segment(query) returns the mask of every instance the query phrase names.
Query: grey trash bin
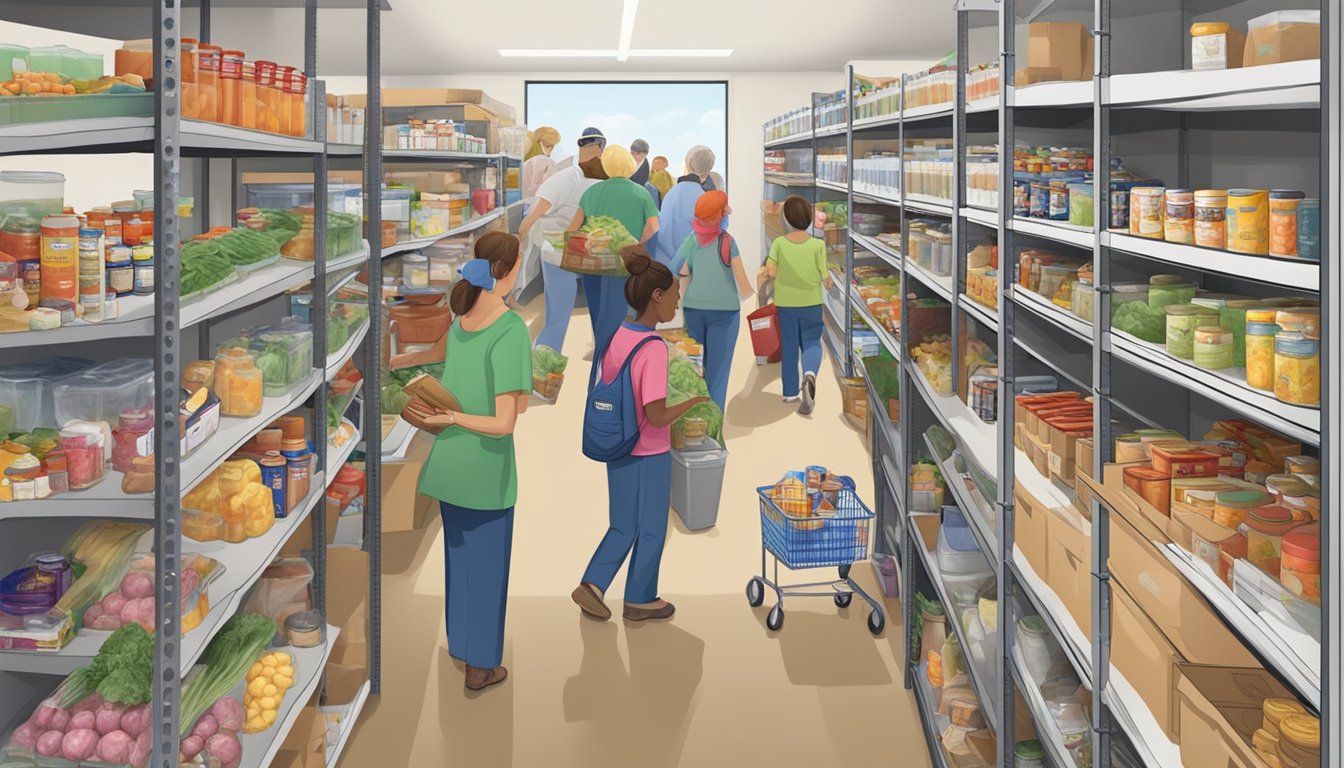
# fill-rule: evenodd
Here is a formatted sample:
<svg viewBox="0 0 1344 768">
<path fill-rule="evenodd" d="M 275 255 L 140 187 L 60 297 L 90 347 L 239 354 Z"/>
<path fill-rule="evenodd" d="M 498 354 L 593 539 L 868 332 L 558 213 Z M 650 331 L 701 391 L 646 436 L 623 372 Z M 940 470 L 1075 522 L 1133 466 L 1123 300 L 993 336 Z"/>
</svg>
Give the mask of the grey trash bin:
<svg viewBox="0 0 1344 768">
<path fill-rule="evenodd" d="M 724 480 L 727 451 L 721 449 L 688 453 L 672 450 L 671 504 L 686 527 L 691 530 L 701 530 L 713 527 L 716 523 L 720 498 Z"/>
</svg>

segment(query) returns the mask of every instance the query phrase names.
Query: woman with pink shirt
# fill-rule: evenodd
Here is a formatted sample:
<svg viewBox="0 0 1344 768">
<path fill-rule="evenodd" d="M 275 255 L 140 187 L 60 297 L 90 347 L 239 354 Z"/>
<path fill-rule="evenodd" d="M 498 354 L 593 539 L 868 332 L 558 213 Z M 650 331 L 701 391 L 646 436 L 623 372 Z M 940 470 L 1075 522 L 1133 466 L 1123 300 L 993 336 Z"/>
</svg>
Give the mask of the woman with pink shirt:
<svg viewBox="0 0 1344 768">
<path fill-rule="evenodd" d="M 631 364 L 631 381 L 638 412 L 639 440 L 630 456 L 608 463 L 609 527 L 572 597 L 586 615 L 605 621 L 613 615 L 604 601 L 605 592 L 626 559 L 630 555 L 623 615 L 628 622 L 671 618 L 675 607 L 658 596 L 658 574 L 666 535 L 670 497 L 670 425 L 695 406 L 709 400 L 699 396 L 673 407 L 667 404 L 668 351 L 665 343 L 650 343 L 639 349 Z M 642 244 L 623 248 L 621 255 L 630 274 L 624 286 L 625 299 L 636 312 L 635 320 L 623 322 L 604 350 L 597 351 L 605 384 L 614 380 L 628 357 L 640 343 L 651 336 L 657 338 L 656 324 L 674 319 L 680 298 L 679 286 L 669 268 L 653 260 Z"/>
</svg>

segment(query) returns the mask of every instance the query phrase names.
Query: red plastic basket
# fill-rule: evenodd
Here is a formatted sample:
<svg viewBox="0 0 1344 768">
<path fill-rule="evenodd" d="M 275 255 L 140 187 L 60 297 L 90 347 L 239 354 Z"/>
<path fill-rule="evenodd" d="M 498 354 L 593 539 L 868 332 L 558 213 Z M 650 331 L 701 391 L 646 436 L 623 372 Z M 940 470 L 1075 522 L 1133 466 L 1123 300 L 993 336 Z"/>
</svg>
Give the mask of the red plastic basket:
<svg viewBox="0 0 1344 768">
<path fill-rule="evenodd" d="M 747 318 L 755 357 L 766 359 L 769 363 L 778 363 L 781 359 L 781 350 L 782 346 L 777 307 L 772 303 L 750 313 Z"/>
</svg>

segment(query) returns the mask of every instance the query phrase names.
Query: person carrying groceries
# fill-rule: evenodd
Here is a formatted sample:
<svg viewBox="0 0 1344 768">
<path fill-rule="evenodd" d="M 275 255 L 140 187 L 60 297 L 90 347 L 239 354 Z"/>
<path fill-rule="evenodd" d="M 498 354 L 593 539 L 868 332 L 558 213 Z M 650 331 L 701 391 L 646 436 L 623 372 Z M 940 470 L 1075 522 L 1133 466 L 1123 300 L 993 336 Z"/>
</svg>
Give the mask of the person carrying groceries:
<svg viewBox="0 0 1344 768">
<path fill-rule="evenodd" d="M 578 231 L 589 218 L 601 216 L 614 218 L 624 227 L 629 235 L 640 243 L 646 242 L 657 233 L 659 226 L 658 209 L 647 190 L 631 181 L 629 177 L 636 170 L 636 163 L 629 150 L 619 145 L 608 145 L 602 153 L 602 167 L 609 178 L 591 187 L 582 195 L 579 209 L 569 227 L 569 231 Z M 593 328 L 595 349 L 604 349 L 628 314 L 629 307 L 623 295 L 621 278 L 584 274 L 583 282 Z"/>
<path fill-rule="evenodd" d="M 681 271 L 685 309 L 684 316 L 687 332 L 704 347 L 704 374 L 711 397 L 721 410 L 725 408 L 731 362 L 739 331 L 741 300 L 753 293 L 736 241 L 723 229 L 725 218 L 731 212 L 726 193 L 719 191 L 705 192 L 696 203 L 692 234 L 682 243 L 674 261 L 683 264 Z"/>
<path fill-rule="evenodd" d="M 601 155 L 606 143 L 605 138 L 597 128 L 586 128 L 578 141 L 578 165 L 559 170 L 542 184 L 536 195 L 535 203 L 520 226 L 519 235 L 527 252 L 537 252 L 541 259 L 544 290 L 544 325 L 536 340 L 536 345 L 543 345 L 561 353 L 577 297 L 579 275 L 560 268 L 560 252 L 544 240 L 545 231 L 564 231 L 578 211 L 582 195 L 599 181 L 608 179 L 601 163 Z"/>
<path fill-rule="evenodd" d="M 585 615 L 604 621 L 613 615 L 604 601 L 606 591 L 628 555 L 631 559 L 625 588 L 623 617 L 630 622 L 670 618 L 676 608 L 658 596 L 658 576 L 667 528 L 671 477 L 670 426 L 692 408 L 709 398 L 694 397 L 676 406 L 668 406 L 668 349 L 655 327 L 674 318 L 680 297 L 679 285 L 669 269 L 653 260 L 644 246 L 635 245 L 624 248 L 620 254 L 630 274 L 624 285 L 625 300 L 637 311 L 634 320 L 624 322 L 608 344 L 599 349 L 594 364 L 600 363 L 602 383 L 614 382 L 630 357 L 630 374 L 638 426 L 638 440 L 630 455 L 608 462 L 609 526 L 572 597 Z"/>
<path fill-rule="evenodd" d="M 782 213 L 787 234 L 773 241 L 766 263 L 767 275 L 775 281 L 774 288 L 782 341 L 782 378 L 784 401 L 790 403 L 802 399 L 798 412 L 805 415 L 812 412 L 815 404 L 816 378 L 822 359 L 821 336 L 823 331 L 822 284 L 827 273 L 826 250 L 824 242 L 808 234 L 813 220 L 813 207 L 799 196 L 791 196 L 783 202 Z M 801 387 L 799 382 L 800 352 L 802 376 Z"/>
<path fill-rule="evenodd" d="M 520 254 L 518 239 L 508 233 L 490 232 L 475 242 L 475 258 L 460 268 L 461 280 L 451 289 L 450 304 L 455 317 L 447 335 L 442 384 L 459 402 L 463 412 L 442 411 L 415 397 L 401 413 L 412 425 L 436 436 L 419 481 L 419 492 L 439 500 L 445 540 L 447 635 L 450 655 L 466 664 L 465 686 L 475 691 L 503 682 L 508 674 L 502 663 L 506 604 L 518 479 L 513 434 L 519 417 L 526 409 L 532 386 L 529 335 L 525 322 L 503 302 L 516 283 Z"/>
</svg>

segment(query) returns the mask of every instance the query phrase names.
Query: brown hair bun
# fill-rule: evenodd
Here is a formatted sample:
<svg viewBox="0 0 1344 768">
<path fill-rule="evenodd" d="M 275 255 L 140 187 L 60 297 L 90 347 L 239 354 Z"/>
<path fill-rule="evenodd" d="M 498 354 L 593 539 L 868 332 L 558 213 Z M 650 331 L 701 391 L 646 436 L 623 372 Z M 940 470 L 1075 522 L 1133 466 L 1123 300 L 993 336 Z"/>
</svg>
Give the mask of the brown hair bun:
<svg viewBox="0 0 1344 768">
<path fill-rule="evenodd" d="M 663 264 L 654 260 L 643 244 L 628 245 L 620 250 L 620 255 L 630 276 L 626 281 L 624 292 L 628 304 L 638 312 L 642 312 L 649 304 L 655 291 L 671 289 L 675 281 L 671 271 Z"/>
</svg>

